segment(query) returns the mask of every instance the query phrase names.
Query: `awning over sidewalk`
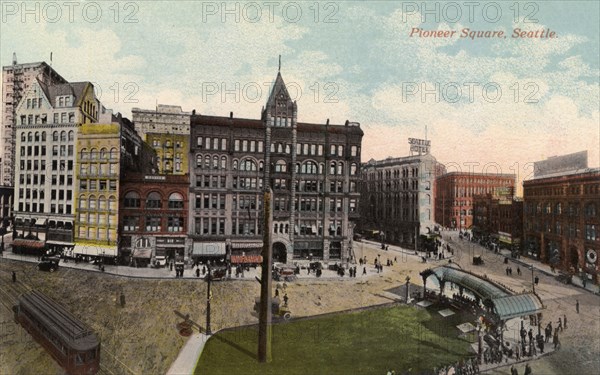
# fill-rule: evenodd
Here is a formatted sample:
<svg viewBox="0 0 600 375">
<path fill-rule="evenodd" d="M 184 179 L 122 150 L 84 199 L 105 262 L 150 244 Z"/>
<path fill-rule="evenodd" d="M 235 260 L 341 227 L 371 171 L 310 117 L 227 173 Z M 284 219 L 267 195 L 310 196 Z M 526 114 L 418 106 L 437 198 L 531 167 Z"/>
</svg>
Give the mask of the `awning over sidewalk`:
<svg viewBox="0 0 600 375">
<path fill-rule="evenodd" d="M 263 248 L 263 242 L 233 242 L 231 243 L 232 249 L 252 249 Z"/>
<path fill-rule="evenodd" d="M 224 256 L 226 253 L 226 247 L 224 242 L 195 242 L 193 245 L 193 251 L 192 256 Z"/>
<path fill-rule="evenodd" d="M 538 296 L 532 293 L 525 293 L 527 294 L 514 295 L 500 298 L 496 298 L 492 300 L 494 307 L 494 311 L 499 318 L 504 321 L 514 318 L 538 313 L 539 312 L 544 309 L 542 302 Z"/>
<path fill-rule="evenodd" d="M 152 249 L 148 248 L 143 248 L 145 249 L 137 249 L 132 252 L 131 256 L 134 258 L 142 258 L 147 259 L 151 258 L 152 254 Z"/>
<path fill-rule="evenodd" d="M 12 244 L 13 247 L 16 246 L 32 248 L 36 249 L 40 249 L 44 248 L 45 244 L 43 241 L 32 240 L 20 239 L 15 239 Z"/>
<path fill-rule="evenodd" d="M 232 255 L 231 258 L 231 263 L 234 264 L 255 264 L 262 263 L 262 256 L 258 255 Z"/>
<path fill-rule="evenodd" d="M 98 256 L 113 257 L 117 256 L 117 246 L 103 246 L 91 244 L 76 244 L 73 250 L 73 254 L 92 256 Z"/>
</svg>

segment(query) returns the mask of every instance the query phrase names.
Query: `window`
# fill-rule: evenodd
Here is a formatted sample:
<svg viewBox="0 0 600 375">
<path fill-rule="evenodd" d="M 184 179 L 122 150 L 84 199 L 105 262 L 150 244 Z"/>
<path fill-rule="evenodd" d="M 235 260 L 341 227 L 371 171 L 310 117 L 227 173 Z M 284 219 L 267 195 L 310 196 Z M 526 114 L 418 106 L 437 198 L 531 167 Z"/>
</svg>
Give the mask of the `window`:
<svg viewBox="0 0 600 375">
<path fill-rule="evenodd" d="M 181 217 L 169 217 L 168 220 L 168 229 L 167 227 L 168 232 L 182 232 L 183 230 L 183 218 Z"/>
<path fill-rule="evenodd" d="M 255 162 L 253 160 L 249 159 L 245 159 L 240 162 L 240 171 L 257 171 L 257 166 Z"/>
<path fill-rule="evenodd" d="M 330 150 L 330 155 L 336 155 L 336 147 L 335 145 L 331 145 Z"/>
<path fill-rule="evenodd" d="M 160 209 L 162 205 L 161 204 L 161 197 L 159 193 L 155 192 L 151 192 L 148 196 L 146 202 L 146 208 L 151 209 Z"/>
<path fill-rule="evenodd" d="M 172 193 L 169 197 L 168 205 L 169 209 L 182 209 L 184 206 L 183 196 L 181 194 L 177 193 Z"/>
<path fill-rule="evenodd" d="M 160 217 L 156 217 L 148 216 L 145 221 L 146 221 L 146 231 L 151 232 L 157 232 L 161 231 L 161 219 Z"/>
<path fill-rule="evenodd" d="M 125 196 L 124 200 L 124 204 L 125 208 L 139 208 L 140 206 L 140 195 L 135 192 L 128 192 Z"/>
<path fill-rule="evenodd" d="M 356 163 L 352 163 L 350 169 L 350 175 L 356 175 L 357 171 L 357 165 Z"/>
<path fill-rule="evenodd" d="M 287 166 L 286 162 L 282 160 L 278 160 L 276 163 L 275 168 L 275 172 L 287 172 Z"/>
</svg>

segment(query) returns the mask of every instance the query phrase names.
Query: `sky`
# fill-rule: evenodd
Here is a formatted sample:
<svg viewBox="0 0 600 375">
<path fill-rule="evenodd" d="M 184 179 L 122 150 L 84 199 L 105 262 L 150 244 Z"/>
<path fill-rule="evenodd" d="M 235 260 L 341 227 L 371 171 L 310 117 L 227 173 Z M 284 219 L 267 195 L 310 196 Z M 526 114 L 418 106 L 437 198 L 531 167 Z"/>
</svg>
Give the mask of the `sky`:
<svg viewBox="0 0 600 375">
<path fill-rule="evenodd" d="M 431 2 L 359 1 L 337 2 L 206 2 L 195 1 L 0 2 L 0 63 L 10 65 L 14 51 L 19 62 L 48 61 L 68 81 L 92 81 L 103 104 L 129 118 L 133 107 L 152 109 L 158 104 L 180 105 L 186 111 L 215 115 L 258 118 L 277 73 L 281 54 L 281 73 L 292 96 L 298 101 L 298 121 L 341 124 L 347 120 L 359 122 L 364 131 L 362 161 L 409 155 L 408 137 L 431 139 L 433 155 L 452 170 L 515 173 L 519 181 L 532 175 L 532 162 L 558 155 L 587 150 L 590 168 L 600 166 L 600 69 L 600 1 L 490 2 Z M 460 37 L 473 31 L 504 32 L 499 38 Z M 529 35 L 554 32 L 551 38 L 512 38 L 516 28 Z"/>
</svg>

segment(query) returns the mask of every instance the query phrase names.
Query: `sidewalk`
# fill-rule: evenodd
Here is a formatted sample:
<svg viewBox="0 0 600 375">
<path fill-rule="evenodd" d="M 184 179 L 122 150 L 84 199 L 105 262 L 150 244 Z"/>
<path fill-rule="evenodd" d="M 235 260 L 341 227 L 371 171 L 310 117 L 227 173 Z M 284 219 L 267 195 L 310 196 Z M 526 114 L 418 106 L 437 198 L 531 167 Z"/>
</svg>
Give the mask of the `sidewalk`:
<svg viewBox="0 0 600 375">
<path fill-rule="evenodd" d="M 204 347 L 210 336 L 209 336 L 204 333 L 201 332 L 191 335 L 170 367 L 166 374 L 169 375 L 193 375 L 196 365 Z"/>
<path fill-rule="evenodd" d="M 541 262 L 537 260 L 529 258 L 522 258 L 516 259 L 511 257 L 511 251 L 509 250 L 503 249 L 498 253 L 508 258 L 510 262 L 516 263 L 530 270 L 533 265 L 534 269 L 551 277 L 555 277 L 560 274 L 557 272 L 552 272 L 552 268 L 548 265 Z M 572 285 L 579 287 L 592 293 L 599 294 L 600 292 L 600 286 L 595 285 L 589 281 L 584 288 L 583 283 L 579 276 L 573 276 L 571 282 Z"/>
<path fill-rule="evenodd" d="M 75 263 L 74 261 L 64 262 L 62 259 L 59 264 L 60 268 L 68 268 L 107 274 L 117 276 L 133 278 L 154 279 L 175 279 L 175 270 L 170 271 L 169 268 L 154 268 L 148 267 L 138 268 L 126 266 L 104 265 L 105 271 L 101 271 L 98 266 L 87 262 L 81 262 Z M 357 269 L 357 276 L 353 278 L 349 277 L 347 270 L 344 277 L 339 276 L 336 271 L 325 269 L 322 270 L 322 276 L 317 278 L 313 270 L 309 275 L 307 269 L 301 269 L 299 274 L 295 278 L 304 280 L 308 279 L 315 280 L 357 280 L 377 275 L 382 275 L 390 272 L 390 268 L 383 266 L 383 273 L 378 273 L 372 263 L 364 266 L 355 265 Z M 236 277 L 233 270 L 231 277 L 225 280 L 251 281 L 255 282 L 255 277 L 261 277 L 261 266 L 245 271 L 243 277 Z M 10 251 L 4 251 L 1 258 L 38 264 L 38 258 L 34 256 L 14 254 Z M 196 268 L 185 268 L 182 279 L 192 279 L 203 280 L 204 276 L 201 272 L 199 277 L 196 276 Z M 366 267 L 367 275 L 363 275 L 363 267 Z M 274 280 L 275 283 L 279 282 Z"/>
</svg>

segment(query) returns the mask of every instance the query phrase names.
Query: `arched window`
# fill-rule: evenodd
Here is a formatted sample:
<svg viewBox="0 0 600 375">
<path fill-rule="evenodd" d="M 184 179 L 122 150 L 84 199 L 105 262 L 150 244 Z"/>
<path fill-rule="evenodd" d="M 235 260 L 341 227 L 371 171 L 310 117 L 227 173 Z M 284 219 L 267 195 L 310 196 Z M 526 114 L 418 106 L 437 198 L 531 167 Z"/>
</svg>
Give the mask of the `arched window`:
<svg viewBox="0 0 600 375">
<path fill-rule="evenodd" d="M 106 210 L 107 206 L 107 202 L 105 196 L 100 196 L 98 199 L 98 209 L 103 211 Z"/>
<path fill-rule="evenodd" d="M 555 214 L 557 215 L 561 215 L 562 213 L 562 206 L 560 202 L 558 203 L 556 203 L 555 208 Z"/>
<path fill-rule="evenodd" d="M 330 175 L 335 175 L 336 173 L 336 162 L 333 162 L 333 160 L 330 164 Z"/>
<path fill-rule="evenodd" d="M 26 136 L 25 132 L 22 132 L 21 135 L 21 141 L 24 142 L 26 141 Z"/>
<path fill-rule="evenodd" d="M 221 169 L 225 170 L 226 168 L 227 170 L 227 158 L 226 156 L 222 156 L 221 159 Z"/>
<path fill-rule="evenodd" d="M 35 132 L 34 139 L 35 142 L 39 142 L 40 141 L 39 132 Z"/>
<path fill-rule="evenodd" d="M 100 159 L 105 159 L 108 155 L 107 156 L 107 152 L 106 148 L 101 148 L 100 153 L 99 155 Z"/>
<path fill-rule="evenodd" d="M 61 131 L 60 136 L 60 141 L 63 142 L 67 141 L 67 133 L 65 131 Z"/>
<path fill-rule="evenodd" d="M 213 156 L 212 168 L 214 169 L 218 169 L 219 167 L 219 157 L 215 155 L 216 156 Z"/>
<path fill-rule="evenodd" d="M 233 166 L 232 168 L 234 171 L 238 169 L 238 160 L 234 160 L 233 162 Z"/>
<path fill-rule="evenodd" d="M 116 200 L 115 196 L 110 196 L 109 199 L 109 205 L 108 209 L 112 212 L 116 212 L 117 208 Z"/>
<path fill-rule="evenodd" d="M 28 132 L 27 139 L 28 142 L 32 142 L 33 140 L 33 136 L 32 132 Z"/>
<path fill-rule="evenodd" d="M 321 163 L 319 165 L 319 174 L 321 174 L 321 176 L 324 172 L 324 165 L 325 164 Z"/>
<path fill-rule="evenodd" d="M 209 155 L 205 155 L 204 160 L 204 169 L 209 169 L 210 167 L 210 160 L 211 160 Z"/>
<path fill-rule="evenodd" d="M 84 195 L 80 195 L 79 198 L 79 208 L 81 209 L 85 209 L 87 206 L 87 200 Z"/>
<path fill-rule="evenodd" d="M 131 191 L 125 194 L 124 203 L 124 207 L 127 208 L 139 208 L 140 206 L 140 195 L 135 192 Z"/>
<path fill-rule="evenodd" d="M 59 138 L 59 136 L 58 131 L 54 131 L 53 133 L 52 140 L 54 142 L 58 142 Z"/>
<path fill-rule="evenodd" d="M 96 160 L 98 156 L 98 150 L 96 148 L 92 148 L 90 152 L 90 159 L 92 160 Z"/>
<path fill-rule="evenodd" d="M 80 151 L 80 160 L 87 160 L 88 156 L 87 150 L 88 149 L 84 148 Z"/>
<path fill-rule="evenodd" d="M 342 175 L 344 174 L 343 170 L 344 166 L 344 163 L 343 162 L 339 162 L 337 166 L 337 173 L 338 175 Z M 340 147 L 342 147 L 341 145 Z"/>
<path fill-rule="evenodd" d="M 350 175 L 356 175 L 357 171 L 357 165 L 356 163 L 352 163 L 350 167 Z"/>
<path fill-rule="evenodd" d="M 69 141 L 73 141 L 74 139 L 74 133 L 72 130 L 68 132 L 68 139 Z"/>
<path fill-rule="evenodd" d="M 44 142 L 46 141 L 46 133 L 44 130 L 41 134 L 41 141 Z"/>
<path fill-rule="evenodd" d="M 257 171 L 257 166 L 255 162 L 253 160 L 249 159 L 245 159 L 241 161 L 240 166 L 240 170 L 243 171 Z"/>
<path fill-rule="evenodd" d="M 113 148 L 115 147 L 111 148 L 109 156 L 111 160 L 116 160 L 118 156 L 118 153 L 117 148 Z"/>
<path fill-rule="evenodd" d="M 202 168 L 202 164 L 203 156 L 201 154 L 197 154 L 196 157 L 196 167 L 198 168 Z"/>
<path fill-rule="evenodd" d="M 96 208 L 96 197 L 94 195 L 90 195 L 88 199 L 88 208 L 91 210 L 95 210 Z"/>
<path fill-rule="evenodd" d="M 545 207 L 545 212 L 546 214 L 550 214 L 552 213 L 551 210 L 551 204 L 549 203 L 547 203 Z"/>
<path fill-rule="evenodd" d="M 264 169 L 264 163 L 261 159 L 261 161 L 259 161 L 259 170 L 261 173 Z"/>
<path fill-rule="evenodd" d="M 287 172 L 287 165 L 285 161 L 283 160 L 278 160 L 275 165 L 275 172 Z"/>
<path fill-rule="evenodd" d="M 151 192 L 148 196 L 146 200 L 146 208 L 151 209 L 160 209 L 162 205 L 161 204 L 161 197 L 159 193 L 157 192 Z"/>
<path fill-rule="evenodd" d="M 168 208 L 171 209 L 182 209 L 184 206 L 183 196 L 181 194 L 177 193 L 172 193 L 169 197 L 168 204 Z"/>
<path fill-rule="evenodd" d="M 306 161 L 303 165 L 302 163 L 301 172 L 301 173 L 308 174 L 317 174 L 318 170 L 318 168 L 317 164 L 313 161 Z"/>
</svg>

